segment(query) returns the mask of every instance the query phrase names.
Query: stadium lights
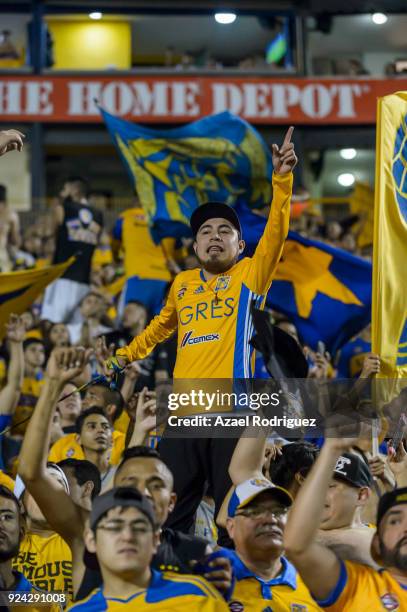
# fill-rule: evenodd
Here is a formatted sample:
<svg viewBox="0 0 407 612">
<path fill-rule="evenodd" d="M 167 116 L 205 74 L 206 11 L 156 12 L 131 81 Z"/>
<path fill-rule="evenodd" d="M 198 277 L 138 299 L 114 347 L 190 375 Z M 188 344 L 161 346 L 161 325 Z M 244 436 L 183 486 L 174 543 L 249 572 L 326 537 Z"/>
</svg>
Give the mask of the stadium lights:
<svg viewBox="0 0 407 612">
<path fill-rule="evenodd" d="M 224 25 L 231 24 L 235 21 L 237 17 L 235 13 L 216 13 L 215 15 L 215 19 L 217 23 Z"/>
<path fill-rule="evenodd" d="M 96 20 L 100 20 L 102 17 L 102 13 L 100 12 L 92 12 L 88 15 L 90 19 Z"/>
<path fill-rule="evenodd" d="M 339 175 L 338 174 L 337 181 L 341 186 L 345 187 L 349 187 L 353 185 L 355 181 L 355 176 L 351 173 L 343 173 Z"/>
<path fill-rule="evenodd" d="M 379 13 L 381 12 L 372 14 L 372 21 L 377 25 L 382 25 L 386 23 L 388 19 L 388 17 L 383 13 Z"/>
<path fill-rule="evenodd" d="M 352 148 L 345 148 L 340 150 L 340 155 L 342 158 L 343 159 L 347 160 L 351 160 L 355 158 L 357 154 L 357 153 L 356 149 Z"/>
</svg>

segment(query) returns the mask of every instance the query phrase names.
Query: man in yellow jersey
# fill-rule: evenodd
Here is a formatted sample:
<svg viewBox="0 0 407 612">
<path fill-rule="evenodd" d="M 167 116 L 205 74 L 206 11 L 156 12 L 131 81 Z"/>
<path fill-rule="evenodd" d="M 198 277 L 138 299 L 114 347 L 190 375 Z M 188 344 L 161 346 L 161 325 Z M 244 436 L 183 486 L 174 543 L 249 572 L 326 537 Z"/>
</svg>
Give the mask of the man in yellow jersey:
<svg viewBox="0 0 407 612">
<path fill-rule="evenodd" d="M 342 561 L 328 548 L 316 542 L 316 535 L 324 510 L 326 496 L 337 461 L 355 443 L 355 439 L 343 438 L 327 438 L 319 456 L 299 492 L 291 509 L 285 531 L 284 544 L 287 556 L 292 562 L 321 607 L 337 612 L 360 612 L 367 609 L 376 612 L 384 610 L 403 611 L 407 610 L 407 488 L 397 489 L 382 496 L 379 502 L 377 518 L 377 530 L 372 542 L 372 556 L 383 569 L 377 570 L 365 565 L 348 561 Z"/>
<path fill-rule="evenodd" d="M 277 267 L 288 231 L 292 185 L 292 171 L 297 162 L 291 138 L 294 128 L 290 127 L 281 146 L 273 145 L 273 199 L 267 224 L 253 257 L 238 260 L 245 247 L 239 220 L 234 210 L 225 204 L 209 203 L 196 209 L 191 218 L 191 227 L 195 237 L 194 250 L 202 267 L 178 273 L 172 285 L 166 305 L 141 334 L 136 337 L 128 346 L 118 350 L 115 357 L 107 361 L 107 368 L 144 358 L 159 343 L 165 341 L 178 329 L 178 344 L 174 379 L 234 379 L 252 377 L 254 369 L 254 353 L 249 344 L 253 331 L 251 312 L 252 303 L 262 307 Z M 231 485 L 227 469 L 237 440 L 231 439 L 164 439 L 160 442 L 160 454 L 174 475 L 178 503 L 169 523 L 172 528 L 188 531 L 191 527 L 196 509 L 202 497 L 205 481 L 208 481 L 215 500 L 215 514 L 219 511 L 224 498 Z"/>
<path fill-rule="evenodd" d="M 55 600 L 55 605 L 51 603 L 47 604 L 45 599 L 43 605 L 35 605 L 35 594 L 39 597 L 43 597 L 47 594 L 36 587 L 20 572 L 13 569 L 12 560 L 18 553 L 25 530 L 24 521 L 21 511 L 20 504 L 13 492 L 0 484 L 0 605 L 2 610 L 30 610 L 30 612 L 56 612 L 62 609 L 62 604 L 66 601 L 63 595 Z M 11 591 L 15 602 L 20 595 L 21 601 L 19 606 L 13 607 L 11 596 L 6 593 Z M 33 596 L 30 603 L 23 604 L 24 600 L 29 603 L 31 594 Z"/>
<path fill-rule="evenodd" d="M 344 453 L 337 461 L 325 502 L 317 537 L 318 541 L 332 549 L 341 558 L 375 566 L 370 551 L 374 530 L 363 522 L 363 512 L 370 499 L 373 480 L 368 464 L 356 453 Z M 318 455 L 319 449 L 312 444 L 302 441 L 291 442 L 282 446 L 280 450 L 276 447 L 272 448 L 272 452 L 277 454 L 271 460 L 268 467 L 263 471 L 268 441 L 265 432 L 261 432 L 257 437 L 249 437 L 249 432 L 245 432 L 241 437 L 235 449 L 229 469 L 230 476 L 235 486 L 249 479 L 266 477 L 276 485 L 283 487 L 295 498 Z M 226 518 L 226 511 L 217 516 L 217 524 L 223 524 Z"/>
<path fill-rule="evenodd" d="M 96 553 L 103 578 L 103 586 L 92 593 L 88 598 L 73 605 L 70 609 L 79 612 L 88 610 L 98 612 L 123 609 L 152 610 L 163 612 L 180 612 L 187 609 L 193 612 L 227 612 L 228 608 L 221 596 L 204 578 L 187 574 L 179 575 L 150 569 L 150 564 L 159 542 L 159 528 L 156 523 L 153 509 L 148 499 L 132 488 L 123 487 L 113 489 L 94 499 L 88 527 L 85 533 L 86 547 L 90 553 Z"/>
<path fill-rule="evenodd" d="M 43 590 L 52 592 L 57 590 L 72 595 L 72 556 L 69 547 L 62 537 L 53 530 L 32 496 L 22 485 L 22 481 L 18 478 L 16 482 L 15 493 L 17 497 L 21 497 L 25 511 L 26 519 L 26 531 L 20 546 L 19 552 L 13 563 L 13 567 L 24 575 L 34 585 Z M 63 471 L 55 465 L 51 465 L 45 468 L 48 476 L 52 481 L 56 489 L 63 490 L 69 494 L 69 487 Z M 36 451 L 33 447 L 32 452 Z"/>
<path fill-rule="evenodd" d="M 172 276 L 169 265 L 176 257 L 176 240 L 172 238 L 166 238 L 161 244 L 157 245 L 152 240 L 146 215 L 143 209 L 138 205 L 123 212 L 117 220 L 113 230 L 113 245 L 117 252 L 119 244 L 123 246 L 126 283 L 123 292 L 123 306 L 134 300 L 141 301 L 154 316 L 161 310 L 168 283 L 172 281 Z"/>
<path fill-rule="evenodd" d="M 277 612 L 289 612 L 293 610 L 320 610 L 293 566 L 283 555 L 283 536 L 288 510 L 292 503 L 292 498 L 286 490 L 273 484 L 265 478 L 251 478 L 235 487 L 228 505 L 227 528 L 235 546 L 235 550 L 229 552 L 228 556 L 231 560 L 236 582 L 232 598 L 229 604 L 230 610 L 237 611 L 263 612 L 268 609 Z"/>
<path fill-rule="evenodd" d="M 111 389 L 107 383 L 101 382 L 89 387 L 82 402 L 82 409 L 96 408 L 102 409 L 114 428 L 117 422 L 122 417 L 124 403 L 121 394 L 118 390 Z M 85 459 L 83 451 L 75 433 L 69 433 L 55 442 L 51 448 L 48 460 L 57 463 L 67 458 Z M 120 461 L 121 456 L 125 446 L 125 434 L 121 431 L 113 430 L 113 435 L 110 463 L 116 466 Z"/>
</svg>

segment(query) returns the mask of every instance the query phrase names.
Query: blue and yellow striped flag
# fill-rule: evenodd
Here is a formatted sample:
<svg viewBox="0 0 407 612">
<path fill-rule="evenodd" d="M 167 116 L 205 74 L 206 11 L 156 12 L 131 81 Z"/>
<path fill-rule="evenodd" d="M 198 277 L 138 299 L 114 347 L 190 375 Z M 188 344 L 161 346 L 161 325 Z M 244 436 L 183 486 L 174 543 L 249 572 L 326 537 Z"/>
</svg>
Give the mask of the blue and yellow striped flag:
<svg viewBox="0 0 407 612">
<path fill-rule="evenodd" d="M 228 112 L 210 116 L 179 128 L 163 130 L 150 129 L 111 115 L 100 108 L 107 127 L 121 155 L 149 222 L 152 237 L 157 243 L 165 237 L 181 237 L 190 235 L 189 220 L 194 209 L 206 201 L 221 201 L 233 206 L 242 200 L 253 209 L 269 204 L 271 196 L 272 161 L 270 151 L 257 131 L 245 121 Z"/>
<path fill-rule="evenodd" d="M 4 337 L 5 333 L 5 326 L 9 319 L 11 313 L 20 314 L 26 311 L 49 284 L 62 275 L 69 266 L 75 261 L 75 257 L 71 257 L 65 262 L 59 264 L 38 269 L 0 274 L 0 339 Z"/>
<path fill-rule="evenodd" d="M 377 119 L 376 168 L 373 270 L 372 325 L 372 350 L 381 356 L 381 378 L 407 378 L 407 285 L 406 272 L 407 250 L 407 92 L 400 92 L 379 99 Z"/>
</svg>

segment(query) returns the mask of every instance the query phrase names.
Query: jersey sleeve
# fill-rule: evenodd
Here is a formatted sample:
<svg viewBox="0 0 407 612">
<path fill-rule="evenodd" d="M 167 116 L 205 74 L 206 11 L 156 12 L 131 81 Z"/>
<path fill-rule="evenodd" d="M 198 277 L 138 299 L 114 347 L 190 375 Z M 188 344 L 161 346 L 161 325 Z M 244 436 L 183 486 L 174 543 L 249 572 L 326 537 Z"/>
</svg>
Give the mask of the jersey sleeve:
<svg viewBox="0 0 407 612">
<path fill-rule="evenodd" d="M 345 562 L 341 561 L 341 566 L 340 575 L 337 583 L 330 595 L 324 600 L 317 600 L 318 605 L 323 609 L 329 610 L 331 612 L 340 612 L 345 608 L 345 604 L 353 599 L 358 585 L 358 564 L 350 562 Z"/>
<path fill-rule="evenodd" d="M 293 177 L 292 172 L 284 175 L 279 175 L 273 174 L 273 197 L 269 217 L 265 229 L 254 254 L 251 259 L 248 269 L 248 275 L 245 281 L 250 290 L 263 295 L 268 291 L 275 273 L 276 268 L 281 256 L 285 240 L 288 234 L 290 210 L 290 204 L 292 192 Z"/>
<path fill-rule="evenodd" d="M 175 302 L 175 290 L 174 288 L 175 282 L 171 287 L 167 301 L 160 313 L 153 319 L 143 332 L 134 338 L 130 344 L 116 351 L 116 356 L 125 356 L 130 361 L 140 360 L 147 356 L 154 348 L 158 344 L 169 338 L 177 328 L 177 314 Z"/>
</svg>

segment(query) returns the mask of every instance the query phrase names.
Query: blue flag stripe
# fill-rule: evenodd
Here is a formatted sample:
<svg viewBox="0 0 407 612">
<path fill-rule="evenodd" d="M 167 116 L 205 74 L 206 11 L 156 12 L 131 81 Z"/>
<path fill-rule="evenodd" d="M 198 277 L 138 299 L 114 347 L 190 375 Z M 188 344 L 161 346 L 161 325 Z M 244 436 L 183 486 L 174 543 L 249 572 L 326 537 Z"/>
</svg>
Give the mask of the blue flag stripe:
<svg viewBox="0 0 407 612">
<path fill-rule="evenodd" d="M 6 302 L 19 297 L 23 295 L 27 290 L 31 288 L 31 284 L 25 287 L 9 292 L 4 293 L 0 293 L 0 304 L 2 304 Z"/>
</svg>

